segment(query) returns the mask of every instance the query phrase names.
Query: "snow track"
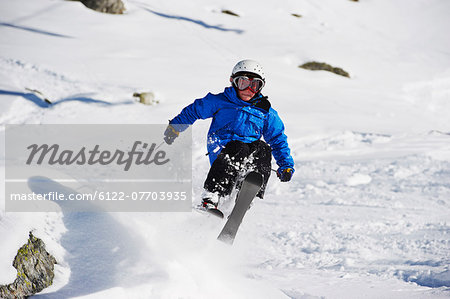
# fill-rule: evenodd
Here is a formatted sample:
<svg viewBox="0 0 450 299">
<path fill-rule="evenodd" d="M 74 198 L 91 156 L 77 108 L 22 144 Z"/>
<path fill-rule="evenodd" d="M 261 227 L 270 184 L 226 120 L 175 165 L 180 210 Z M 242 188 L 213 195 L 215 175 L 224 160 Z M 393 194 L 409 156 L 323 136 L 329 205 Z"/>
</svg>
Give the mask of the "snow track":
<svg viewBox="0 0 450 299">
<path fill-rule="evenodd" d="M 281 185 L 273 190 L 269 189 L 265 200 L 258 203 L 250 215 L 255 216 L 244 224 L 242 233 L 250 236 L 249 243 L 260 249 L 256 256 L 250 256 L 251 264 L 263 270 L 258 273 L 264 278 L 271 279 L 287 270 L 303 274 L 297 276 L 299 286 L 289 291 L 301 292 L 307 290 L 313 291 L 308 280 L 302 277 L 314 269 L 339 277 L 372 277 L 373 281 L 389 280 L 393 282 L 396 278 L 423 286 L 436 288 L 449 287 L 448 267 L 450 260 L 448 249 L 450 245 L 448 218 L 450 211 L 445 199 L 450 198 L 450 185 L 448 181 L 450 166 L 449 161 L 436 160 L 425 154 L 416 154 L 403 157 L 363 160 L 360 156 L 355 163 L 346 158 L 341 161 L 333 159 L 314 161 L 302 161 L 300 171 L 286 193 L 281 191 Z M 291 278 L 278 278 L 282 284 Z M 279 215 L 282 220 L 270 217 L 274 214 Z M 389 298 L 403 295 L 385 294 Z M 334 296 L 331 287 L 329 296 Z M 423 293 L 416 298 L 428 295 Z M 248 250 L 252 248 L 243 246 Z"/>
</svg>

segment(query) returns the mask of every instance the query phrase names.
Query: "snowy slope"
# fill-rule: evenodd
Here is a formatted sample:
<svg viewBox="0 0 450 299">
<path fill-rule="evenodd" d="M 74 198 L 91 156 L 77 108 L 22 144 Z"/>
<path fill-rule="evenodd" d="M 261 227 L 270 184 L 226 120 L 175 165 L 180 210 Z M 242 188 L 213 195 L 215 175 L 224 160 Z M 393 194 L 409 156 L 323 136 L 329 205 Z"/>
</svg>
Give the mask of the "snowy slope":
<svg viewBox="0 0 450 299">
<path fill-rule="evenodd" d="M 107 213 L 99 214 L 55 213 L 5 213 L 0 207 L 0 283 L 11 283 L 16 273 L 11 264 L 17 249 L 24 243 L 30 230 L 43 239 L 58 261 L 55 284 L 36 297 L 49 298 L 441 298 L 450 296 L 450 121 L 450 42 L 448 38 L 450 2 L 445 0 L 311 1 L 174 1 L 128 0 L 126 15 L 107 15 L 88 10 L 79 2 L 55 0 L 0 0 L 0 124 L 20 123 L 41 124 L 166 123 L 186 105 L 209 92 L 221 92 L 226 85 L 233 65 L 240 59 L 251 58 L 262 62 L 268 75 L 264 91 L 284 121 L 297 170 L 292 182 L 285 184 L 271 177 L 265 200 L 256 202 L 248 213 L 232 249 L 214 241 L 223 223 L 198 213 Z M 193 190 L 196 204 L 209 165 L 205 154 L 205 137 L 210 121 L 199 121 L 194 125 Z M 312 59 L 343 68 L 351 74 L 350 79 L 325 72 L 313 72 L 297 68 Z M 155 106 L 137 104 L 131 94 L 137 91 L 153 91 L 161 103 Z M 25 88 L 39 90 L 54 103 L 51 107 Z M 0 153 L 0 175 L 4 183 L 4 141 Z M 223 8 L 241 15 L 236 17 L 220 13 Z M 4 184 L 0 184 L 0 198 L 4 201 Z M 0 134 L 4 140 L 4 127 L 0 127 Z"/>
</svg>

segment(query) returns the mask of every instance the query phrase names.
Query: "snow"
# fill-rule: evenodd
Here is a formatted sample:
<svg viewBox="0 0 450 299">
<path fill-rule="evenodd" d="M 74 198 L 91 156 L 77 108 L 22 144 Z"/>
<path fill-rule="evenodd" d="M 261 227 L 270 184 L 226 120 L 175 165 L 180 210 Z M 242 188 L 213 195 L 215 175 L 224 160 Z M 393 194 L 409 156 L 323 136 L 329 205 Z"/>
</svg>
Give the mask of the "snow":
<svg viewBox="0 0 450 299">
<path fill-rule="evenodd" d="M 11 265 L 18 248 L 25 243 L 30 230 L 45 242 L 58 261 L 54 285 L 35 297 L 48 298 L 441 298 L 450 296 L 450 182 L 450 41 L 448 37 L 450 2 L 445 0 L 314 1 L 310 0 L 275 2 L 203 0 L 183 1 L 127 0 L 125 15 L 108 15 L 89 10 L 79 2 L 54 0 L 0 0 L 0 130 L 2 144 L 0 151 L 0 198 L 4 203 L 4 124 L 92 124 L 165 123 L 196 98 L 223 91 L 234 63 L 247 57 L 257 60 L 265 67 L 267 82 L 264 92 L 284 121 L 297 170 L 291 182 L 283 183 L 272 177 L 264 200 L 255 202 L 245 218 L 232 248 L 215 241 L 223 223 L 194 211 L 190 213 L 69 213 L 65 211 L 47 213 L 12 213 L 0 208 L 0 284 L 13 282 L 16 271 Z M 198 121 L 193 128 L 193 191 L 196 205 L 209 164 L 205 155 L 205 137 L 210 121 Z M 349 71 L 351 79 L 324 72 L 311 72 L 297 67 L 311 60 L 328 63 Z M 131 94 L 144 91 L 154 92 L 160 105 L 147 106 L 137 103 Z M 40 90 L 54 104 L 50 106 L 25 88 Z M 236 17 L 220 13 L 224 8 L 241 15 Z"/>
</svg>

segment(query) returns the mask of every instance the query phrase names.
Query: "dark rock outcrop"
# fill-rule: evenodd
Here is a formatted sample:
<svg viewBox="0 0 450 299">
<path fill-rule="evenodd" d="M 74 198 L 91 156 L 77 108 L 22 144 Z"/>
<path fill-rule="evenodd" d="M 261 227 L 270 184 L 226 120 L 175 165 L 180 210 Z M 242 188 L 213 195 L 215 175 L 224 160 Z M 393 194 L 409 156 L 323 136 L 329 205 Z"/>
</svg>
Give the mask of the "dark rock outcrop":
<svg viewBox="0 0 450 299">
<path fill-rule="evenodd" d="M 123 14 L 125 10 L 125 6 L 121 0 L 81 0 L 82 3 L 87 7 L 96 11 L 103 12 L 101 13 L 119 14 Z"/>
<path fill-rule="evenodd" d="M 225 9 L 224 8 L 221 12 L 224 14 L 227 14 L 232 16 L 241 17 L 236 13 L 235 13 L 232 11 Z"/>
<path fill-rule="evenodd" d="M 350 78 L 350 77 L 349 73 L 338 67 L 334 67 L 328 64 L 320 62 L 309 62 L 299 66 L 301 68 L 311 70 L 322 70 L 331 72 L 336 74 L 339 75 Z"/>
<path fill-rule="evenodd" d="M 20 248 L 13 262 L 13 266 L 17 269 L 17 277 L 14 282 L 8 285 L 4 285 L 0 286 L 0 298 L 10 299 L 25 298 L 41 291 L 52 284 L 54 276 L 54 264 L 57 263 L 54 257 L 46 251 L 44 242 L 40 239 L 33 236 L 32 232 L 30 232 L 28 242 Z"/>
</svg>

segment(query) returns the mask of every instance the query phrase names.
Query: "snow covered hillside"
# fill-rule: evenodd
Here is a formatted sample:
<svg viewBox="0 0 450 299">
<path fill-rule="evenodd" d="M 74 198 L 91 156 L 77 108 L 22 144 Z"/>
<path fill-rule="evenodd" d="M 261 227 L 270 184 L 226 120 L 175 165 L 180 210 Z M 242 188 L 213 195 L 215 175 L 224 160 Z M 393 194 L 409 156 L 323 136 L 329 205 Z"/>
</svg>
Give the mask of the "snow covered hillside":
<svg viewBox="0 0 450 299">
<path fill-rule="evenodd" d="M 220 0 L 127 0 L 125 15 L 108 15 L 89 10 L 79 2 L 58 0 L 0 0 L 0 177 L 0 284 L 12 283 L 17 273 L 11 264 L 19 247 L 26 242 L 30 230 L 45 243 L 58 262 L 54 285 L 34 297 L 43 298 L 442 298 L 450 297 L 450 103 L 450 0 L 321 0 L 254 1 Z M 223 91 L 235 62 L 247 58 L 257 60 L 266 68 L 267 82 L 263 90 L 285 123 L 288 140 L 297 166 L 292 182 L 282 184 L 275 176 L 271 177 L 265 199 L 254 203 L 245 218 L 232 248 L 215 241 L 224 223 L 194 211 L 190 213 L 26 213 L 4 212 L 5 124 L 165 124 L 196 98 Z M 203 182 L 209 166 L 205 138 L 210 121 L 198 121 L 193 127 L 193 206 L 198 204 Z M 297 66 L 310 61 L 326 62 L 350 72 L 350 79 L 323 71 L 308 71 Z M 152 106 L 140 105 L 132 95 L 144 91 L 153 91 L 160 103 Z M 41 91 L 53 104 L 49 104 L 29 89 Z M 240 17 L 224 14 L 221 10 L 230 10 Z"/>
</svg>

